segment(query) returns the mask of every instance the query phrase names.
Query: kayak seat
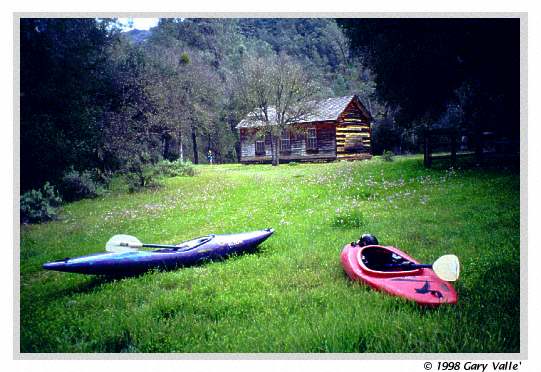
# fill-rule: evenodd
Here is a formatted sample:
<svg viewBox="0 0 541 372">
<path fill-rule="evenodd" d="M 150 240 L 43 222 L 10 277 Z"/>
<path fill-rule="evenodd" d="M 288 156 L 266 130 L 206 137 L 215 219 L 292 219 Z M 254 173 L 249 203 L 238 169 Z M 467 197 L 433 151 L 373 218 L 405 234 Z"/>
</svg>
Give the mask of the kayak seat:
<svg viewBox="0 0 541 372">
<path fill-rule="evenodd" d="M 395 253 L 382 247 L 375 247 L 367 247 L 362 250 L 361 260 L 366 267 L 371 270 L 385 272 L 410 271 L 414 271 L 417 269 L 405 270 L 403 265 L 408 265 L 410 261 Z"/>
</svg>

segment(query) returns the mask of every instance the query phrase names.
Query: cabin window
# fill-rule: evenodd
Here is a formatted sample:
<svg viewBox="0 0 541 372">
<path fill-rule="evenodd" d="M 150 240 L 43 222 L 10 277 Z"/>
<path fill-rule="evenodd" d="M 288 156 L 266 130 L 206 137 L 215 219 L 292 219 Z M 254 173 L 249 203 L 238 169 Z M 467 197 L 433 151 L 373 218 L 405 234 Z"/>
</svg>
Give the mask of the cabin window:
<svg viewBox="0 0 541 372">
<path fill-rule="evenodd" d="M 316 150 L 317 148 L 317 137 L 316 128 L 308 128 L 307 133 L 307 141 L 306 146 L 307 150 Z"/>
<path fill-rule="evenodd" d="M 259 140 L 255 142 L 255 151 L 256 155 L 265 155 L 265 141 L 263 140 Z"/>
<path fill-rule="evenodd" d="M 290 136 L 288 132 L 284 132 L 282 135 L 282 137 L 280 139 L 280 151 L 283 152 L 290 152 L 291 150 L 291 145 Z"/>
</svg>

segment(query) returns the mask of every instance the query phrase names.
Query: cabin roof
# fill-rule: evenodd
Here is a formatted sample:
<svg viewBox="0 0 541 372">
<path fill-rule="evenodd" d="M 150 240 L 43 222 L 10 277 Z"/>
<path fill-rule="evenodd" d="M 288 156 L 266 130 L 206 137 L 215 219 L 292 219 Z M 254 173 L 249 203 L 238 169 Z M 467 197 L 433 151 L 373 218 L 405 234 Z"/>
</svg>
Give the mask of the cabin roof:
<svg viewBox="0 0 541 372">
<path fill-rule="evenodd" d="M 323 121 L 336 121 L 349 104 L 357 96 L 353 95 L 329 98 L 314 102 L 314 112 L 310 114 L 298 121 L 303 123 Z M 263 127 L 267 124 L 261 120 L 257 120 L 255 116 L 255 112 L 251 112 L 237 125 L 236 129 L 245 128 Z M 276 121 L 276 109 L 273 107 L 269 107 L 268 113 L 270 122 L 269 125 L 275 125 Z M 363 111 L 370 117 L 370 115 L 363 105 L 358 101 Z"/>
</svg>

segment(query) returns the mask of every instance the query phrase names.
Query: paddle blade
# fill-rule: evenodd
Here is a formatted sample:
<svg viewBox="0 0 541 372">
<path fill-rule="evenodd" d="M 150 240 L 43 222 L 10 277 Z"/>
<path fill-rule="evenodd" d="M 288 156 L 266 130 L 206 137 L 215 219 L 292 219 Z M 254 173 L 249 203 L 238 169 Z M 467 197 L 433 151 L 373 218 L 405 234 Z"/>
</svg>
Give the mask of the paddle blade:
<svg viewBox="0 0 541 372">
<path fill-rule="evenodd" d="M 144 245 L 135 237 L 128 235 L 119 234 L 114 236 L 107 242 L 105 247 L 106 251 L 111 252 L 122 252 L 135 251 Z"/>
<path fill-rule="evenodd" d="M 459 261 L 457 256 L 453 255 L 444 255 L 437 259 L 432 266 L 434 272 L 442 279 L 446 281 L 456 281 L 459 276 L 460 266 Z"/>
</svg>

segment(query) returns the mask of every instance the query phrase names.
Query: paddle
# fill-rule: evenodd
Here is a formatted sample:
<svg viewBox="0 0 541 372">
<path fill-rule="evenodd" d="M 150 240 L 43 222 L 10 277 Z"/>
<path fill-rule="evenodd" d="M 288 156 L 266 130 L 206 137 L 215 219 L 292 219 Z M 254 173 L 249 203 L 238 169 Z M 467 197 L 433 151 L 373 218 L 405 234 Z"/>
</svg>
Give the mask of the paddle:
<svg viewBox="0 0 541 372">
<path fill-rule="evenodd" d="M 406 269 L 412 269 L 429 268 L 433 270 L 437 276 L 446 281 L 456 281 L 459 276 L 460 266 L 459 261 L 457 256 L 453 255 L 445 255 L 440 257 L 432 264 L 415 264 L 410 262 L 399 264 L 391 264 L 385 265 L 391 267 L 396 267 Z"/>
<path fill-rule="evenodd" d="M 142 247 L 157 248 L 172 248 L 176 249 L 180 247 L 173 245 L 147 244 L 140 242 L 136 237 L 122 234 L 113 236 L 106 244 L 105 251 L 112 252 L 122 252 L 135 251 Z"/>
</svg>

